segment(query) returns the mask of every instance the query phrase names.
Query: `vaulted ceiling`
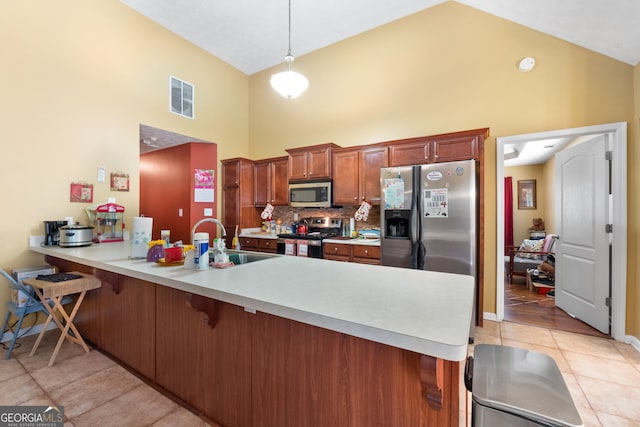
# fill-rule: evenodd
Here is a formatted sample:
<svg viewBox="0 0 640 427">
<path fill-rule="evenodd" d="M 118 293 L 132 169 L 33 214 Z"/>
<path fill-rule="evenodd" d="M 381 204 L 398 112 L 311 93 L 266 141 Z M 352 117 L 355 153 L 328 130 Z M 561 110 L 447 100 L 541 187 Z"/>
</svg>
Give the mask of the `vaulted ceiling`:
<svg viewBox="0 0 640 427">
<path fill-rule="evenodd" d="M 634 66 L 640 62 L 640 1 L 636 0 L 395 0 L 331 0 L 313 1 L 291 0 L 292 52 L 294 56 L 300 56 L 379 26 L 448 1 L 455 1 L 551 35 Z M 284 62 L 288 41 L 288 0 L 120 0 L 125 4 L 243 72 L 250 75 Z"/>
</svg>

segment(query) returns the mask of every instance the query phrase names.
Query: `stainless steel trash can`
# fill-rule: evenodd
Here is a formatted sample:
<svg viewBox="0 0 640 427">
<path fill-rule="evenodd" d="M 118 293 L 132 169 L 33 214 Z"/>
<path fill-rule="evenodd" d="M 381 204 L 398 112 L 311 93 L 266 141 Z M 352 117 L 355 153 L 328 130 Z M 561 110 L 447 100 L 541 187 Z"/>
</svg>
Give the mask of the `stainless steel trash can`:
<svg viewBox="0 0 640 427">
<path fill-rule="evenodd" d="M 545 354 L 514 347 L 480 344 L 475 346 L 474 355 L 468 359 L 465 369 L 465 383 L 468 390 L 472 392 L 472 426 L 479 427 L 511 426 L 515 427 L 544 426 L 582 426 L 583 424 L 560 371 L 554 360 Z"/>
</svg>

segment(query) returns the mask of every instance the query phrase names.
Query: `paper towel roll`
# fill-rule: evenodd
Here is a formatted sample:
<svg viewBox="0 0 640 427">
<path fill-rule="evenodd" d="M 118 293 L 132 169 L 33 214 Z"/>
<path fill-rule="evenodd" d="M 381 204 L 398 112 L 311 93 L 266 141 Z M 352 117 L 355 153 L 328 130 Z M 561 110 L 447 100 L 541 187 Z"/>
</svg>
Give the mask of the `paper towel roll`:
<svg viewBox="0 0 640 427">
<path fill-rule="evenodd" d="M 133 217 L 133 233 L 132 237 L 131 258 L 146 258 L 148 248 L 148 244 L 151 240 L 153 223 L 153 219 L 149 217 Z"/>
</svg>

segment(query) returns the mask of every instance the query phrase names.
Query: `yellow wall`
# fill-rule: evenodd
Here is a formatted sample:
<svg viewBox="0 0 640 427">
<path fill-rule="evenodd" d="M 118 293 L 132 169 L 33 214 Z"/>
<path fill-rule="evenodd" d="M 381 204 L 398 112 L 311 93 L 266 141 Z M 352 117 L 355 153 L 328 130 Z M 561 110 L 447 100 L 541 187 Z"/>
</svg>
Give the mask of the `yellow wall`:
<svg viewBox="0 0 640 427">
<path fill-rule="evenodd" d="M 629 166 L 640 163 L 638 127 L 640 72 L 637 68 L 451 1 L 296 59 L 293 67 L 310 78 L 310 89 L 296 100 L 284 100 L 269 87 L 269 75 L 283 69 L 282 65 L 248 77 L 162 28 L 117 1 L 60 0 L 55 2 L 4 2 L 0 18 L 3 100 L 0 104 L 2 164 L 0 172 L 4 213 L 0 226 L 0 267 L 10 268 L 36 264 L 42 260 L 27 250 L 28 235 L 42 233 L 42 221 L 71 215 L 84 221 L 82 204 L 68 202 L 68 187 L 73 180 L 95 183 L 94 201 L 102 201 L 113 195 L 127 208 L 127 222 L 138 212 L 138 127 L 140 123 L 218 143 L 219 159 L 240 156 L 259 158 L 284 155 L 283 149 L 331 141 L 343 146 L 490 126 L 492 135 L 486 143 L 485 258 L 485 312 L 495 312 L 495 137 L 623 121 L 630 122 Z M 637 215 L 630 215 L 629 238 L 628 334 L 640 334 L 640 322 L 635 315 L 640 305 L 634 266 L 639 263 Z M 168 112 L 168 76 L 172 74 L 196 85 L 196 120 L 183 119 Z M 110 193 L 107 184 L 96 183 L 96 168 L 101 165 L 109 171 L 129 172 L 132 176 L 130 193 Z M 629 212 L 638 212 L 640 180 L 636 171 L 630 168 Z M 517 71 L 517 64 L 523 56 L 535 56 L 538 65 L 530 74 Z M 0 291 L 0 307 L 8 295 Z"/>
<path fill-rule="evenodd" d="M 106 202 L 108 197 L 113 197 L 126 208 L 126 224 L 130 225 L 139 208 L 139 123 L 218 143 L 218 158 L 248 154 L 248 76 L 150 21 L 118 1 L 61 0 L 57 1 L 4 1 L 0 18 L 2 101 L 0 105 L 1 164 L 0 171 L 2 214 L 0 225 L 0 267 L 7 269 L 42 264 L 42 257 L 28 251 L 28 236 L 43 234 L 43 220 L 64 219 L 67 215 L 86 224 L 88 219 L 83 210 L 86 204 L 69 202 L 70 182 L 83 181 L 94 184 L 94 202 Z M 195 121 L 169 113 L 169 75 L 174 75 L 195 85 Z M 122 171 L 131 174 L 130 192 L 111 192 L 108 183 L 97 183 L 97 166 L 104 166 L 107 172 Z M 0 288 L 0 314 L 3 318 L 9 293 L 3 282 Z"/>
<path fill-rule="evenodd" d="M 532 165 L 512 167 L 504 167 L 504 177 L 512 176 L 513 189 L 513 201 L 514 205 L 513 214 L 513 229 L 514 245 L 519 245 L 525 238 L 529 239 L 529 229 L 533 227 L 533 218 L 542 218 L 547 226 L 548 208 L 554 205 L 546 203 L 545 190 L 546 187 L 544 178 L 543 165 Z M 536 184 L 537 200 L 536 209 L 518 209 L 518 180 L 536 180 Z M 553 232 L 550 228 L 546 227 L 548 234 Z"/>
<path fill-rule="evenodd" d="M 490 127 L 491 135 L 485 147 L 486 169 L 484 295 L 484 312 L 496 313 L 496 265 L 495 137 L 633 120 L 633 67 L 558 39 L 453 2 L 448 2 L 296 59 L 293 67 L 310 79 L 310 88 L 299 98 L 290 102 L 281 98 L 269 87 L 269 75 L 280 70 L 282 65 L 250 77 L 250 143 L 252 157 L 268 157 L 282 154 L 284 148 L 330 141 L 346 146 L 414 136 L 485 127 Z M 536 68 L 528 73 L 519 72 L 516 65 L 524 56 L 533 56 L 537 62 Z M 640 328 L 629 328 L 628 332 L 640 332 Z M 636 300 L 633 312 L 640 306 Z"/>
<path fill-rule="evenodd" d="M 638 147 L 640 140 L 640 63 L 634 67 L 634 83 L 633 87 L 634 113 L 629 127 L 628 164 L 628 243 L 629 251 L 627 269 L 628 284 L 627 289 L 627 330 L 635 336 L 640 336 L 640 278 L 638 274 L 638 267 L 640 263 L 640 241 L 639 237 L 640 229 L 640 191 L 640 170 L 637 166 L 640 162 L 640 151 Z"/>
</svg>

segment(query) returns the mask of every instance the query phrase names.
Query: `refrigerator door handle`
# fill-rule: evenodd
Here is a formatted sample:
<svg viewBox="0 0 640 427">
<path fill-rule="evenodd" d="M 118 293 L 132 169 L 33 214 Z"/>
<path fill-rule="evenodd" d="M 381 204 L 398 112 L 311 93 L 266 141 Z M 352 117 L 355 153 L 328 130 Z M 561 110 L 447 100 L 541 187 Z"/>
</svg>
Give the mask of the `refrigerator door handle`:
<svg viewBox="0 0 640 427">
<path fill-rule="evenodd" d="M 412 172 L 413 176 L 412 183 L 412 201 L 410 222 L 411 234 L 411 242 L 414 246 L 422 238 L 420 234 L 421 219 L 420 210 L 420 190 L 421 170 L 420 166 L 414 166 Z"/>
</svg>

